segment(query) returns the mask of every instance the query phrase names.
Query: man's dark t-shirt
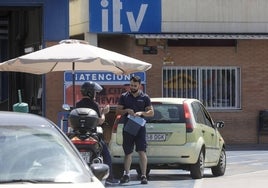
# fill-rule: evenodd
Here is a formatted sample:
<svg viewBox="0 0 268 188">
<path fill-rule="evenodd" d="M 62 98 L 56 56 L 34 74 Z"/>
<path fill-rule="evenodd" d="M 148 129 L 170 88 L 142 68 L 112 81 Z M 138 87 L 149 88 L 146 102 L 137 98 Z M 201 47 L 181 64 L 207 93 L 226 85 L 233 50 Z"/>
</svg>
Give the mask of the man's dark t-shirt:
<svg viewBox="0 0 268 188">
<path fill-rule="evenodd" d="M 76 108 L 90 108 L 96 111 L 99 117 L 101 117 L 98 105 L 96 102 L 88 98 L 83 98 L 78 102 L 76 104 Z"/>
<path fill-rule="evenodd" d="M 120 98 L 118 104 L 123 106 L 125 110 L 126 109 L 129 108 L 133 110 L 135 112 L 141 111 L 145 111 L 146 109 L 146 107 L 151 106 L 151 101 L 148 95 L 141 91 L 140 91 L 139 95 L 135 97 L 128 91 L 124 93 L 123 93 Z M 128 114 L 125 114 L 124 116 L 124 120 L 125 124 L 128 118 L 127 117 Z"/>
</svg>

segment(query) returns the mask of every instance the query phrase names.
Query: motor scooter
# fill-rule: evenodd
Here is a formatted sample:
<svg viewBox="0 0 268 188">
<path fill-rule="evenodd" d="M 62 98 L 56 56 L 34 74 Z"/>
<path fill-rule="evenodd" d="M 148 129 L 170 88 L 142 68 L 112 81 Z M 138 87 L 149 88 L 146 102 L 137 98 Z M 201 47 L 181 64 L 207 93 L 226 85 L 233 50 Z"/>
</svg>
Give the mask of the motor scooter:
<svg viewBox="0 0 268 188">
<path fill-rule="evenodd" d="M 95 110 L 88 108 L 76 108 L 74 109 L 69 109 L 70 112 L 68 118 L 68 122 L 70 125 L 70 130 L 67 134 L 70 139 L 79 151 L 82 156 L 87 163 L 89 165 L 95 163 L 103 163 L 103 159 L 101 154 L 102 152 L 102 145 L 100 142 L 103 136 L 103 131 L 101 127 L 97 126 L 98 124 L 99 118 L 97 113 Z M 65 105 L 64 110 L 68 109 Z"/>
</svg>

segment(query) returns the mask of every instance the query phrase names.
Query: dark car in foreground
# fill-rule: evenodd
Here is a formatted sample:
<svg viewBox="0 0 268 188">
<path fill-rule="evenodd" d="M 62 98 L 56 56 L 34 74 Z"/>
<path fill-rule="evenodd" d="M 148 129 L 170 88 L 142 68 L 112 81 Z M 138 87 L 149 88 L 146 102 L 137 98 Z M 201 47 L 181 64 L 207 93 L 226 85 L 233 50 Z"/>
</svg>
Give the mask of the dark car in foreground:
<svg viewBox="0 0 268 188">
<path fill-rule="evenodd" d="M 26 184 L 32 187 L 46 187 L 50 186 L 57 187 L 94 187 L 99 188 L 104 187 L 101 181 L 103 178 L 107 177 L 109 169 L 107 165 L 101 164 L 95 164 L 89 167 L 83 159 L 77 150 L 67 137 L 54 123 L 43 117 L 34 114 L 14 112 L 7 112 L 1 111 L 0 116 L 0 187 L 22 187 Z"/>
</svg>

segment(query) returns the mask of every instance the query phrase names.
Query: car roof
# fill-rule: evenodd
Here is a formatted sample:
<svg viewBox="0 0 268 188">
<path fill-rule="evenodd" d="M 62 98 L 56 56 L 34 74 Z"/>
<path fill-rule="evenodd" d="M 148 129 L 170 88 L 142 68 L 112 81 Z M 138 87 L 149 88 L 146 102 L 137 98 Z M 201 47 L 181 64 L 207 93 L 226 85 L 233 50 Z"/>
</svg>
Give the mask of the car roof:
<svg viewBox="0 0 268 188">
<path fill-rule="evenodd" d="M 30 125 L 34 125 L 32 126 L 39 125 L 49 125 L 53 124 L 51 121 L 41 116 L 29 113 L 18 112 L 4 111 L 0 111 L 0 126 L 3 125 L 12 125 L 10 124 L 17 125 L 26 125 L 24 124 Z"/>
<path fill-rule="evenodd" d="M 151 102 L 155 103 L 154 102 L 170 103 L 179 104 L 183 104 L 184 101 L 190 101 L 188 102 L 194 101 L 198 101 L 197 99 L 191 98 L 151 98 Z"/>
</svg>

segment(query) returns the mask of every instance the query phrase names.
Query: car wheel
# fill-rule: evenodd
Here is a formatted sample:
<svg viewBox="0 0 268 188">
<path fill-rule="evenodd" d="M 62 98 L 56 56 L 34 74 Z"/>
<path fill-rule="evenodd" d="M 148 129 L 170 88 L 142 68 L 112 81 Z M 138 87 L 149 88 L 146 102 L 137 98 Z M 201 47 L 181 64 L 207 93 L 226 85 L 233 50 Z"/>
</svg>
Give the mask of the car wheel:
<svg viewBox="0 0 268 188">
<path fill-rule="evenodd" d="M 114 178 L 119 179 L 123 176 L 124 170 L 124 166 L 119 164 L 113 164 L 112 167 L 114 169 L 112 169 L 114 177 Z"/>
<path fill-rule="evenodd" d="M 198 158 L 197 162 L 195 164 L 191 165 L 190 170 L 191 177 L 194 179 L 201 179 L 203 177 L 204 173 L 204 152 L 202 149 L 201 151 Z"/>
<path fill-rule="evenodd" d="M 212 174 L 215 176 L 220 176 L 224 175 L 226 167 L 226 155 L 224 147 L 221 152 L 219 160 L 217 166 L 211 168 Z"/>
</svg>

